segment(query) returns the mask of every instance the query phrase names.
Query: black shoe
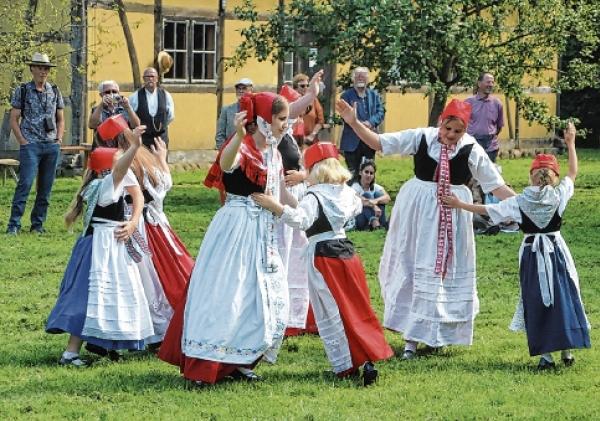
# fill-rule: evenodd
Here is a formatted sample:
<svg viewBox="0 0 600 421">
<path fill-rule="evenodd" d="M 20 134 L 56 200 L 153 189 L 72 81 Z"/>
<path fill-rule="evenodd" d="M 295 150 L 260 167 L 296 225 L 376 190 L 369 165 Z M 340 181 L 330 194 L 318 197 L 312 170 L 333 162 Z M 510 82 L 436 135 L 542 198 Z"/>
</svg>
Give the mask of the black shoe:
<svg viewBox="0 0 600 421">
<path fill-rule="evenodd" d="M 248 371 L 244 373 L 242 372 L 238 369 L 236 369 L 231 375 L 232 378 L 236 380 L 242 380 L 250 382 L 254 382 L 261 381 L 262 377 L 258 376 L 256 373 L 251 370 L 248 370 Z"/>
<path fill-rule="evenodd" d="M 556 365 L 554 362 L 551 362 L 542 357 L 539 362 L 537 368 L 538 371 L 543 371 L 553 369 L 557 366 Z"/>
<path fill-rule="evenodd" d="M 201 389 L 205 388 L 210 384 L 199 380 L 187 380 L 186 384 L 186 388 L 190 390 L 195 389 Z"/>
<path fill-rule="evenodd" d="M 156 354 L 159 352 L 160 347 L 162 343 L 162 341 L 156 343 L 148 344 L 147 347 L 148 352 Z"/>
<path fill-rule="evenodd" d="M 377 376 L 378 376 L 378 372 L 375 368 L 374 364 L 372 362 L 368 362 L 364 364 L 363 369 L 363 385 L 366 387 L 376 382 Z"/>
<path fill-rule="evenodd" d="M 20 230 L 19 228 L 14 226 L 7 227 L 6 234 L 12 236 L 16 236 L 19 234 Z"/>
<path fill-rule="evenodd" d="M 111 361 L 119 361 L 120 357 L 121 357 L 119 353 L 118 352 L 114 350 L 110 350 L 110 351 L 104 348 L 94 344 L 92 344 L 88 342 L 87 344 L 86 342 L 85 348 L 88 352 L 96 354 L 102 357 L 108 356 Z"/>
<path fill-rule="evenodd" d="M 565 366 L 568 367 L 572 366 L 575 362 L 575 358 L 572 356 L 568 358 L 562 358 L 562 360 Z"/>
<path fill-rule="evenodd" d="M 417 357 L 416 352 L 409 350 L 405 350 L 402 355 L 401 358 L 403 360 L 412 360 L 416 358 Z"/>
<path fill-rule="evenodd" d="M 42 235 L 46 233 L 46 230 L 42 227 L 41 226 L 37 227 L 38 226 L 34 227 L 32 226 L 30 229 L 30 233 L 39 234 L 37 235 Z"/>
</svg>

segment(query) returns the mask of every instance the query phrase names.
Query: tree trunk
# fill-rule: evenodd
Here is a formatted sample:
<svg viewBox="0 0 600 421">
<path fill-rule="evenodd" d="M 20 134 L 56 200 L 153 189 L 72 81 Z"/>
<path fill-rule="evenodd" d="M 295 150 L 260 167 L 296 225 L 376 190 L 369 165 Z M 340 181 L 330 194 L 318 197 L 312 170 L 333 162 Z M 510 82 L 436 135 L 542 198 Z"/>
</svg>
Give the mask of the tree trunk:
<svg viewBox="0 0 600 421">
<path fill-rule="evenodd" d="M 87 0 L 71 0 L 71 38 L 70 42 L 72 51 L 71 56 L 71 67 L 72 71 L 71 84 L 71 108 L 72 112 L 71 127 L 71 144 L 76 145 L 85 143 L 86 129 L 87 89 Z"/>
<path fill-rule="evenodd" d="M 447 99 L 448 91 L 444 91 L 442 92 L 436 91 L 433 97 L 432 106 L 429 115 L 428 125 L 431 127 L 436 127 L 438 124 L 438 120 L 444 108 Z"/>
<path fill-rule="evenodd" d="M 512 119 L 512 115 L 510 107 L 510 103 L 509 99 L 506 95 L 505 98 L 505 103 L 507 118 L 507 122 L 509 133 L 509 139 L 514 140 L 514 128 Z"/>
<path fill-rule="evenodd" d="M 141 87 L 141 79 L 138 59 L 134 42 L 130 27 L 128 21 L 126 10 L 123 0 L 115 0 L 115 2 L 126 42 L 127 47 L 132 70 L 133 83 L 135 91 Z"/>
<path fill-rule="evenodd" d="M 154 66 L 158 74 L 159 78 L 159 82 L 162 82 L 163 75 L 159 72 L 158 55 L 161 46 L 162 28 L 163 11 L 162 6 L 162 0 L 154 0 L 154 61 Z"/>
<path fill-rule="evenodd" d="M 515 109 L 515 149 L 520 149 L 520 110 L 521 106 L 520 101 L 521 100 L 517 99 L 515 101 L 516 104 Z"/>
</svg>

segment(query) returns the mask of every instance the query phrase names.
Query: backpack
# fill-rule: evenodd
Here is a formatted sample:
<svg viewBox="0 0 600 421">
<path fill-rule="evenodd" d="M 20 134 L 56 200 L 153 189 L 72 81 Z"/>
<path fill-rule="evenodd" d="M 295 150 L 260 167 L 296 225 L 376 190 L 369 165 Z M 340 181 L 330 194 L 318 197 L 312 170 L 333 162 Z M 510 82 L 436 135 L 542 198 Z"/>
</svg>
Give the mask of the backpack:
<svg viewBox="0 0 600 421">
<path fill-rule="evenodd" d="M 20 87 L 21 113 L 21 118 L 25 118 L 25 111 L 26 97 L 27 91 L 26 87 L 27 83 L 21 83 Z M 51 87 L 55 96 L 55 101 L 58 101 L 58 89 L 57 85 L 53 84 Z"/>
</svg>

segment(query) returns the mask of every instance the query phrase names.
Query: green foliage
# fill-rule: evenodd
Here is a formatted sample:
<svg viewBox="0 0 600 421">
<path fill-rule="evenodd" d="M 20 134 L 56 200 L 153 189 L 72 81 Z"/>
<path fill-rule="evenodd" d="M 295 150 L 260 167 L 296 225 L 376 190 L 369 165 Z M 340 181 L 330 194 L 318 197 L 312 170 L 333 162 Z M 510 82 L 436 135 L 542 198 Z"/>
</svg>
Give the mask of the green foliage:
<svg viewBox="0 0 600 421">
<path fill-rule="evenodd" d="M 549 118 L 547 107 L 529 96 L 529 89 L 542 85 L 559 88 L 555 75 L 557 58 L 565 49 L 567 40 L 572 37 L 581 43 L 583 52 L 593 50 L 598 43 L 598 34 L 592 16 L 597 16 L 597 0 L 564 0 L 489 0 L 485 1 L 423 0 L 291 0 L 272 13 L 266 21 L 258 21 L 253 2 L 245 0 L 243 6 L 236 9 L 237 17 L 249 22 L 249 26 L 241 31 L 243 39 L 229 65 L 240 66 L 252 55 L 261 60 L 281 60 L 286 52 L 292 51 L 306 58 L 310 47 L 318 48 L 318 62 L 333 62 L 367 66 L 378 71 L 376 83 L 381 90 L 394 83 L 404 89 L 423 86 L 435 98 L 430 120 L 435 122 L 451 88 L 459 86 L 472 86 L 480 72 L 487 71 L 494 73 L 503 91 L 525 108 L 525 118 L 551 127 L 557 123 L 556 118 Z M 561 78 L 586 82 L 598 64 L 582 58 L 560 74 Z"/>
<path fill-rule="evenodd" d="M 337 380 L 327 372 L 329 365 L 318 337 L 289 338 L 284 344 L 277 365 L 259 364 L 258 371 L 265 379 L 258 385 L 230 381 L 201 391 L 188 391 L 177 369 L 149 355 L 129 354 L 117 363 L 97 359 L 91 369 L 75 370 L 59 367 L 57 361 L 66 343 L 66 336 L 44 334 L 44 322 L 56 299 L 60 281 L 77 234 L 65 231 L 61 218 L 81 180 L 64 178 L 57 180 L 53 192 L 45 237 L 23 234 L 15 238 L 1 235 L 0 254 L 2 265 L 0 305 L 0 419 L 222 419 L 364 420 L 421 419 L 597 419 L 600 415 L 598 395 L 600 362 L 597 328 L 592 330 L 592 350 L 575 351 L 576 365 L 549 373 L 535 373 L 537 360 L 528 356 L 525 337 L 507 330 L 518 295 L 517 254 L 522 235 L 477 236 L 477 272 L 481 310 L 475 322 L 474 344 L 470 347 L 449 347 L 438 355 L 431 354 L 407 363 L 396 358 L 377 364 L 381 376 L 377 384 L 365 390 L 349 380 Z M 600 287 L 596 279 L 600 259 L 597 246 L 600 242 L 600 153 L 596 151 L 580 151 L 580 174 L 577 179 L 575 195 L 568 206 L 562 232 L 577 264 L 585 307 L 593 327 L 600 323 Z M 218 193 L 200 186 L 205 172 L 174 173 L 174 187 L 166 199 L 166 212 L 175 230 L 195 256 L 213 214 L 218 208 Z M 385 232 L 350 232 L 365 267 L 374 307 L 380 318 L 383 310 L 377 273 Z M 377 180 L 393 197 L 412 173 L 412 161 L 406 158 L 378 158 Z M 504 176 L 519 192 L 527 183 L 530 160 L 501 160 Z M 14 185 L 10 180 L 0 188 L 0 221 L 7 221 Z M 397 353 L 403 348 L 402 336 L 386 331 L 386 336 Z M 32 204 L 33 191 L 28 203 L 27 216 Z"/>
<path fill-rule="evenodd" d="M 40 52 L 47 53 L 55 63 L 62 67 L 68 66 L 70 52 L 57 56 L 54 43 L 68 43 L 70 27 L 70 0 L 41 0 L 36 2 L 26 1 L 10 2 L 6 1 L 0 4 L 0 75 L 0 105 L 7 105 L 13 88 L 29 78 L 29 71 L 25 63 L 30 60 L 34 52 Z"/>
</svg>

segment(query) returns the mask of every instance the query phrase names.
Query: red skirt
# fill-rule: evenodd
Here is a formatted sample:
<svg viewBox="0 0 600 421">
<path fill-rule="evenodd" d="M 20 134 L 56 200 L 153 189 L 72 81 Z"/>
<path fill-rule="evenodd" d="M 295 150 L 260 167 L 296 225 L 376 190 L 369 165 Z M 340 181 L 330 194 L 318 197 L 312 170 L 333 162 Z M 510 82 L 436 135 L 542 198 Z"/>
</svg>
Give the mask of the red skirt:
<svg viewBox="0 0 600 421">
<path fill-rule="evenodd" d="M 312 308 L 313 307 L 309 304 L 305 328 L 292 328 L 288 327 L 285 331 L 285 337 L 293 336 L 297 336 L 305 334 L 313 334 L 318 335 L 318 330 Z"/>
<path fill-rule="evenodd" d="M 184 314 L 188 288 L 186 284 L 183 299 L 181 299 L 174 309 L 174 313 L 158 353 L 158 358 L 168 363 L 178 366 L 184 377 L 189 380 L 199 380 L 207 383 L 214 384 L 226 377 L 231 375 L 238 367 L 249 368 L 253 368 L 258 362 L 258 360 L 252 364 L 248 365 L 240 365 L 224 363 L 188 357 L 182 353 L 181 345 L 182 341 Z"/>
<path fill-rule="evenodd" d="M 152 254 L 152 260 L 156 270 L 167 299 L 173 308 L 179 303 L 186 291 L 186 287 L 189 281 L 194 265 L 193 259 L 181 241 L 170 227 L 168 229 L 173 241 L 177 246 L 182 254 L 177 254 L 167 239 L 163 230 L 160 226 L 156 226 L 146 223 L 145 226 L 147 234 L 149 248 Z"/>
<path fill-rule="evenodd" d="M 382 327 L 371 306 L 369 291 L 362 263 L 359 256 L 355 255 L 348 259 L 316 256 L 314 261 L 316 268 L 322 275 L 337 304 L 349 345 L 354 371 L 368 361 L 373 362 L 390 358 L 394 355 L 393 351 L 386 341 Z"/>
</svg>

